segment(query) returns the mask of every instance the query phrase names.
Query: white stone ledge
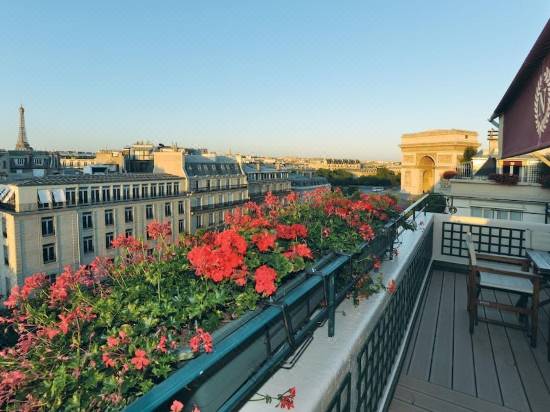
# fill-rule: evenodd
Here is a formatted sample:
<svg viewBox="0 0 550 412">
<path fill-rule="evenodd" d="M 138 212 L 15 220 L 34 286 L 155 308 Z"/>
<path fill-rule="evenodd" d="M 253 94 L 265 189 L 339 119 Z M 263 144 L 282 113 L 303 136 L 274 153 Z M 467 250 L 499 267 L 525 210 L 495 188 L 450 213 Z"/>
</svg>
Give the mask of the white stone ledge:
<svg viewBox="0 0 550 412">
<path fill-rule="evenodd" d="M 389 299 L 387 292 L 382 291 L 361 302 L 356 307 L 350 299 L 345 300 L 336 308 L 335 337 L 328 338 L 328 322 L 314 332 L 313 340 L 300 359 L 292 369 L 280 369 L 259 389 L 257 393 L 275 395 L 285 392 L 290 387 L 296 386 L 295 410 L 301 412 L 323 412 L 327 409 L 339 387 L 348 372 L 352 372 L 351 389 L 352 410 L 355 410 L 356 402 L 357 356 L 388 303 Z M 384 261 L 380 270 L 383 275 L 385 284 L 393 279 L 398 283 L 404 274 L 415 251 L 427 234 L 426 229 L 433 224 L 433 215 L 417 214 L 416 220 L 419 225 L 417 231 L 406 231 L 400 234 L 398 247 L 399 255 L 392 260 Z M 248 402 L 240 410 L 246 412 L 264 412 L 271 409 L 280 410 L 275 408 L 277 401 L 268 406 L 263 402 Z"/>
</svg>

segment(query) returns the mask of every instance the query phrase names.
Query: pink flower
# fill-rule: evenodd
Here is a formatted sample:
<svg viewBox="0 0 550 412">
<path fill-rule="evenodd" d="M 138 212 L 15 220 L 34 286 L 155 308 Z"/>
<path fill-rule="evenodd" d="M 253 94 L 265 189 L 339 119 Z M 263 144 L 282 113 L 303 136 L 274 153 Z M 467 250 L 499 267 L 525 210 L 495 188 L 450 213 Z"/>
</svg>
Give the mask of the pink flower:
<svg viewBox="0 0 550 412">
<path fill-rule="evenodd" d="M 115 337 L 113 337 L 109 336 L 107 339 L 107 346 L 111 348 L 115 347 L 119 344 L 119 340 Z"/>
<path fill-rule="evenodd" d="M 115 367 L 116 365 L 116 361 L 110 357 L 108 353 L 103 353 L 102 356 L 102 360 L 107 367 Z"/>
<path fill-rule="evenodd" d="M 177 400 L 174 400 L 170 408 L 170 412 L 180 412 L 183 410 L 184 406 L 185 405 L 181 402 Z"/>
<path fill-rule="evenodd" d="M 197 328 L 196 334 L 189 340 L 189 345 L 192 351 L 196 353 L 200 351 L 201 344 L 205 352 L 209 353 L 213 351 L 213 340 L 210 334 L 206 332 L 201 328 Z"/>
<path fill-rule="evenodd" d="M 388 293 L 390 294 L 394 294 L 397 290 L 397 285 L 395 281 L 393 279 L 389 281 L 387 286 L 386 288 Z"/>
<path fill-rule="evenodd" d="M 135 351 L 135 355 L 131 360 L 131 362 L 138 370 L 143 369 L 148 365 L 150 364 L 150 362 L 145 351 L 140 349 L 136 349 Z"/>
<path fill-rule="evenodd" d="M 266 252 L 270 249 L 274 249 L 276 241 L 276 236 L 268 232 L 262 232 L 256 234 L 252 236 L 252 240 L 255 244 L 260 252 Z"/>
<path fill-rule="evenodd" d="M 161 352 L 166 353 L 167 351 L 166 345 L 167 337 L 163 335 L 164 336 L 161 336 L 160 340 L 156 347 L 156 349 L 160 351 Z"/>
</svg>

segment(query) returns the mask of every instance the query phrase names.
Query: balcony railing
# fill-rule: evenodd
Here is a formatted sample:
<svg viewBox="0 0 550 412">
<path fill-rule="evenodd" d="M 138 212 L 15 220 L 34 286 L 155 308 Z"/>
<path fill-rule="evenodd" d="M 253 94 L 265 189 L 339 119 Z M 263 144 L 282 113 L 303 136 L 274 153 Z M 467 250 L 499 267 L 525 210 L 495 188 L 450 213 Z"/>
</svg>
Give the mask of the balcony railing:
<svg viewBox="0 0 550 412">
<path fill-rule="evenodd" d="M 244 189 L 248 187 L 248 185 L 246 184 L 239 184 L 235 185 L 211 186 L 190 188 L 190 192 L 195 193 L 212 192 L 229 190 L 238 189 Z"/>
<path fill-rule="evenodd" d="M 515 166 L 517 170 L 518 182 L 523 183 L 537 184 L 540 183 L 541 173 L 541 164 L 531 164 L 533 165 Z M 476 176 L 473 170 L 473 165 L 471 161 L 458 165 L 456 170 L 457 172 L 455 179 L 489 180 L 489 176 L 485 175 L 481 176 Z M 509 171 L 505 172 L 502 167 L 496 169 L 496 174 L 509 174 Z"/>
<path fill-rule="evenodd" d="M 221 209 L 229 208 L 244 204 L 249 200 L 247 199 L 242 199 L 244 200 L 240 200 L 225 202 L 217 203 L 205 205 L 192 206 L 191 211 L 192 213 L 205 211 L 209 211 Z"/>
</svg>

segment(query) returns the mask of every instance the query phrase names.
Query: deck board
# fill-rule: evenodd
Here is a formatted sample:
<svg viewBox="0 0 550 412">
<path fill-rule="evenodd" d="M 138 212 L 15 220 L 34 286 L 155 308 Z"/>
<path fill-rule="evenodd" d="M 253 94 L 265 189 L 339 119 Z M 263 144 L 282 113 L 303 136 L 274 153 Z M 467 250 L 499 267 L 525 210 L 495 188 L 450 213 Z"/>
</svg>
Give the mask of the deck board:
<svg viewBox="0 0 550 412">
<path fill-rule="evenodd" d="M 412 333 L 390 411 L 439 411 L 443 412 L 460 411 L 521 411 L 529 412 L 550 411 L 550 364 L 547 360 L 548 324 L 550 320 L 550 305 L 540 309 L 538 344 L 536 348 L 531 348 L 529 337 L 521 330 L 481 322 L 475 327 L 474 334 L 470 335 L 468 328 L 469 323 L 466 307 L 466 275 L 461 273 L 433 271 Z M 489 308 L 480 308 L 480 314 L 492 319 L 518 323 L 517 316 L 511 313 Z M 484 292 L 484 298 L 505 303 L 515 303 L 518 297 L 502 292 Z M 540 299 L 547 299 L 549 294 L 545 290 Z"/>
<path fill-rule="evenodd" d="M 426 299 L 426 304 L 424 308 L 414 351 L 412 355 L 408 374 L 416 378 L 428 380 L 430 375 L 431 360 L 433 353 L 433 347 L 436 331 L 443 276 L 442 272 L 438 271 L 434 271 L 431 276 L 430 285 Z"/>
<path fill-rule="evenodd" d="M 431 382 L 450 388 L 452 387 L 453 373 L 452 375 L 453 352 L 454 341 L 453 337 L 454 333 L 454 305 L 444 303 L 454 301 L 454 292 L 455 274 L 452 272 L 444 272 L 439 311 L 437 325 L 437 330 L 434 344 L 430 377 Z"/>
</svg>

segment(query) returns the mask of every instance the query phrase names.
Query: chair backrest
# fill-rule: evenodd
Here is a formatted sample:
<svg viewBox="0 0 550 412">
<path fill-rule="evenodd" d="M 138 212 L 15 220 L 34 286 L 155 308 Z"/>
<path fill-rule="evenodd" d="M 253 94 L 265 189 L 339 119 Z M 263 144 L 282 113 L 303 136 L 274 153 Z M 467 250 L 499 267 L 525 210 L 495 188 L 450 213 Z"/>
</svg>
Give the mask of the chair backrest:
<svg viewBox="0 0 550 412">
<path fill-rule="evenodd" d="M 476 254 L 475 247 L 473 242 L 471 233 L 469 231 L 466 235 L 466 242 L 468 250 L 469 256 L 470 265 L 472 266 L 476 266 L 477 264 Z"/>
</svg>

